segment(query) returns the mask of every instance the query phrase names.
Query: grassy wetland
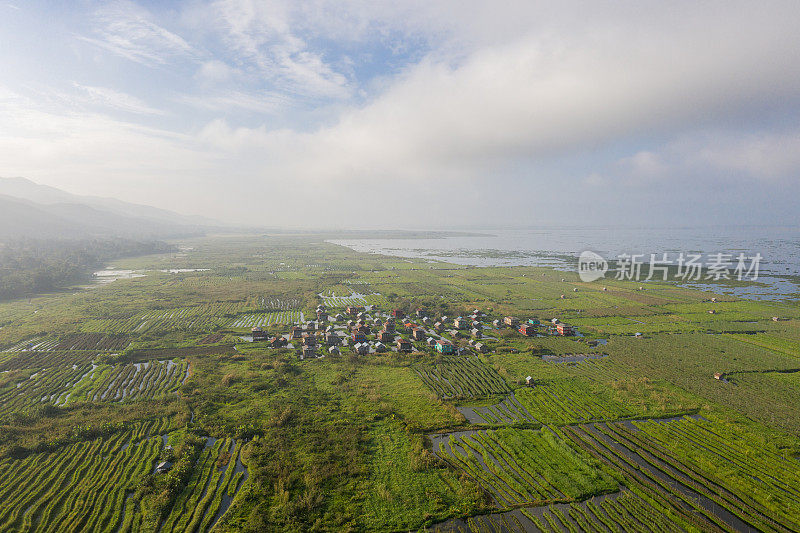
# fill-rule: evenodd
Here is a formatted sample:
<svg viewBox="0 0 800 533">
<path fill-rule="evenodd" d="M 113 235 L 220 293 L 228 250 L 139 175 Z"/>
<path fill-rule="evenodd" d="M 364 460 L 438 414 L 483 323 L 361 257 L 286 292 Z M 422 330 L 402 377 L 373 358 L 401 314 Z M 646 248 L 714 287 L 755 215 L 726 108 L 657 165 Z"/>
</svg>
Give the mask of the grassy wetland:
<svg viewBox="0 0 800 533">
<path fill-rule="evenodd" d="M 294 236 L 215 236 L 175 241 L 175 251 L 114 261 L 111 266 L 144 274 L 105 285 L 0 302 L 0 530 L 11 531 L 800 531 L 800 308 L 794 303 L 745 300 L 667 284 L 617 281 L 582 283 L 576 275 L 541 267 L 464 267 L 443 262 L 358 253 L 325 241 L 325 235 Z M 368 328 L 366 353 L 358 354 L 351 339 L 348 306 L 361 306 Z M 534 336 L 492 323 L 507 316 L 541 321 Z M 396 308 L 401 311 L 390 338 L 380 346 L 376 335 Z M 555 318 L 574 327 L 580 335 L 562 337 L 547 325 Z M 285 341 L 252 340 L 254 327 Z M 346 341 L 330 352 L 326 332 Z M 456 329 L 452 319 L 469 316 L 470 328 Z M 411 352 L 398 351 L 397 340 L 410 340 Z M 440 354 L 436 345 L 454 345 L 454 354 Z M 303 336 L 292 337 L 294 326 L 304 326 Z"/>
</svg>

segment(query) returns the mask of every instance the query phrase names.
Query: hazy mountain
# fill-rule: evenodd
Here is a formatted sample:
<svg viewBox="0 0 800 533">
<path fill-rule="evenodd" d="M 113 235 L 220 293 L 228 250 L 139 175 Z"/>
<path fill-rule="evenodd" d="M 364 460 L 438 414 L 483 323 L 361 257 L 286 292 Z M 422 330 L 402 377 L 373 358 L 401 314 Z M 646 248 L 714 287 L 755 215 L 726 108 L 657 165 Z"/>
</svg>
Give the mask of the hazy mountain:
<svg viewBox="0 0 800 533">
<path fill-rule="evenodd" d="M 76 203 L 66 203 L 40 204 L 24 199 L 4 195 L 0 195 L 0 239 L 21 238 L 80 238 L 108 236 L 155 239 L 189 235 L 202 233 L 202 227 L 196 225 L 180 224 L 148 218 L 129 216 Z"/>
<path fill-rule="evenodd" d="M 48 205 L 59 204 L 79 204 L 115 214 L 161 222 L 191 226 L 224 226 L 222 222 L 199 216 L 188 216 L 150 206 L 132 203 L 113 198 L 73 194 L 54 187 L 38 184 L 28 179 L 20 177 L 0 178 L 0 194 L 26 200 L 40 204 Z"/>
</svg>

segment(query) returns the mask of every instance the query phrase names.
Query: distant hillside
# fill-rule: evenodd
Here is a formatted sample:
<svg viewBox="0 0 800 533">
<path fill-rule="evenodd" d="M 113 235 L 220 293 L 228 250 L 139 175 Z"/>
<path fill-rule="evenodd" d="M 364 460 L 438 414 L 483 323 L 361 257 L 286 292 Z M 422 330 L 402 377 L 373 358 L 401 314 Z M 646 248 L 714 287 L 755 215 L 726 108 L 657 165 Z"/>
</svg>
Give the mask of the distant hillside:
<svg viewBox="0 0 800 533">
<path fill-rule="evenodd" d="M 100 237 L 124 237 L 134 239 L 154 239 L 203 234 L 202 226 L 175 223 L 152 219 L 125 215 L 75 203 L 57 203 L 46 205 L 4 195 L 0 195 L 0 240 L 23 238 L 48 239 L 70 239 Z"/>
<path fill-rule="evenodd" d="M 225 225 L 218 221 L 200 216 L 188 216 L 150 206 L 127 202 L 114 198 L 91 196 L 76 195 L 54 187 L 38 184 L 28 179 L 20 177 L 0 178 L 0 194 L 45 205 L 62 204 L 79 204 L 119 215 L 146 219 L 150 221 L 187 226 L 210 226 L 219 227 Z"/>
</svg>

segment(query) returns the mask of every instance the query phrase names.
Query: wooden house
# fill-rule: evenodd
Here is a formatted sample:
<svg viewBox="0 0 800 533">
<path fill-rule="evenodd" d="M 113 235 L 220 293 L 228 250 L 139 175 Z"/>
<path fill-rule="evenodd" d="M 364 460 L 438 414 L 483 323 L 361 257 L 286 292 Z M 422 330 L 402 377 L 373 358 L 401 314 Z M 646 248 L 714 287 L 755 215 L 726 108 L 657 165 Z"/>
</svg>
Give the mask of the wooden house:
<svg viewBox="0 0 800 533">
<path fill-rule="evenodd" d="M 471 321 L 467 318 L 458 316 L 454 321 L 454 326 L 458 329 L 466 329 L 471 325 Z"/>
<path fill-rule="evenodd" d="M 412 338 L 417 341 L 424 341 L 427 335 L 425 331 L 421 328 L 417 328 L 412 331 Z"/>
<path fill-rule="evenodd" d="M 365 355 L 369 353 L 369 345 L 365 342 L 361 342 L 363 343 L 357 343 L 353 346 L 353 350 L 359 355 Z"/>
<path fill-rule="evenodd" d="M 366 334 L 362 332 L 357 329 L 356 329 L 352 331 L 351 340 L 355 343 L 362 343 L 366 342 Z"/>
<path fill-rule="evenodd" d="M 269 340 L 269 346 L 272 348 L 279 348 L 283 346 L 284 346 L 287 341 L 283 337 L 277 336 L 275 336 Z"/>
<path fill-rule="evenodd" d="M 410 353 L 413 349 L 412 343 L 406 339 L 401 338 L 397 340 L 396 346 L 399 352 L 403 352 Z"/>
<path fill-rule="evenodd" d="M 260 327 L 252 327 L 251 333 L 253 341 L 263 340 L 267 340 L 268 336 L 268 332 Z"/>
<path fill-rule="evenodd" d="M 384 330 L 379 331 L 377 335 L 378 340 L 385 343 L 394 341 L 394 333 L 388 331 L 384 329 Z"/>
<path fill-rule="evenodd" d="M 517 318 L 510 316 L 506 316 L 503 321 L 505 325 L 516 329 L 519 325 L 519 321 Z"/>
<path fill-rule="evenodd" d="M 340 344 L 341 343 L 341 339 L 338 334 L 334 332 L 330 332 L 325 335 L 325 340 L 327 345 L 331 346 L 335 346 Z"/>
<path fill-rule="evenodd" d="M 456 350 L 454 345 L 448 341 L 443 339 L 439 339 L 436 344 L 435 347 L 438 352 L 444 354 L 454 354 Z"/>
<path fill-rule="evenodd" d="M 478 328 L 475 328 L 471 329 L 470 333 L 472 337 L 477 339 L 482 337 L 482 333 Z"/>
</svg>

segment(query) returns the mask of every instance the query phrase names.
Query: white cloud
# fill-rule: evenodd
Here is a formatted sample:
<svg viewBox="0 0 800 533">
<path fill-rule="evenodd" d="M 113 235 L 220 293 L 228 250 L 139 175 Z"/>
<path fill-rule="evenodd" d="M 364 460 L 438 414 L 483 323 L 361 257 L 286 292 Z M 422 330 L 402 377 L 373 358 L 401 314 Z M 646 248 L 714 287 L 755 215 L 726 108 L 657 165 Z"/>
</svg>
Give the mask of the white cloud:
<svg viewBox="0 0 800 533">
<path fill-rule="evenodd" d="M 221 38 L 232 51 L 257 69 L 259 74 L 274 83 L 277 89 L 298 95 L 331 98 L 348 98 L 353 90 L 346 76 L 338 71 L 293 31 L 293 24 L 297 11 L 293 9 L 291 2 L 278 1 L 272 2 L 256 2 L 249 0 L 220 0 L 199 8 L 204 11 L 208 9 L 213 15 L 209 17 L 198 15 L 190 18 L 203 27 L 208 27 L 208 20 L 213 20 L 213 30 L 221 34 Z"/>
<path fill-rule="evenodd" d="M 150 65 L 166 63 L 168 57 L 191 53 L 193 49 L 186 40 L 153 21 L 150 13 L 133 2 L 125 1 L 118 1 L 104 5 L 94 13 L 94 36 L 78 36 L 83 40 L 135 62 Z"/>
<path fill-rule="evenodd" d="M 191 199 L 199 210 L 222 208 L 233 216 L 248 215 L 273 224 L 299 215 L 308 223 L 397 214 L 440 221 L 439 201 L 450 201 L 484 219 L 509 217 L 522 208 L 566 216 L 553 183 L 578 184 L 583 176 L 598 189 L 635 184 L 633 194 L 689 195 L 669 185 L 677 177 L 703 185 L 728 176 L 763 179 L 776 188 L 796 174 L 800 144 L 796 132 L 777 132 L 760 113 L 775 116 L 796 111 L 800 89 L 800 39 L 797 3 L 565 3 L 448 1 L 440 2 L 311 2 L 229 0 L 192 4 L 170 26 L 132 4 L 114 4 L 99 11 L 94 40 L 117 54 L 148 65 L 185 61 L 170 72 L 170 88 L 159 87 L 161 99 L 182 103 L 166 117 L 155 116 L 147 104 L 126 94 L 140 92 L 122 87 L 93 92 L 98 104 L 152 116 L 164 129 L 147 128 L 74 109 L 42 111 L 30 102 L 5 102 L 0 120 L 0 166 L 2 173 L 54 177 L 106 185 L 108 175 L 136 192 L 136 183 L 164 180 L 162 206 Z M 366 76 L 363 84 L 355 74 L 361 55 L 373 54 L 379 46 L 409 52 L 410 62 Z M 302 215 L 291 202 L 261 210 L 258 190 L 282 199 L 306 193 Z M 356 197 L 362 199 L 355 215 L 341 207 Z M 623 203 L 630 199 L 624 191 L 605 201 Z"/>
<path fill-rule="evenodd" d="M 238 73 L 238 71 L 222 61 L 214 59 L 203 61 L 195 76 L 198 79 L 203 82 L 219 83 L 228 81 Z"/>
<path fill-rule="evenodd" d="M 88 86 L 74 83 L 75 87 L 85 93 L 88 102 L 105 107 L 137 114 L 152 115 L 161 115 L 165 113 L 150 106 L 145 102 L 131 95 L 109 88 Z"/>
<path fill-rule="evenodd" d="M 268 114 L 272 114 L 285 109 L 291 105 L 290 99 L 278 92 L 258 94 L 244 93 L 237 91 L 230 91 L 220 94 L 194 95 L 186 95 L 179 97 L 177 101 L 196 108 L 220 112 L 231 110 L 245 110 Z"/>
</svg>

